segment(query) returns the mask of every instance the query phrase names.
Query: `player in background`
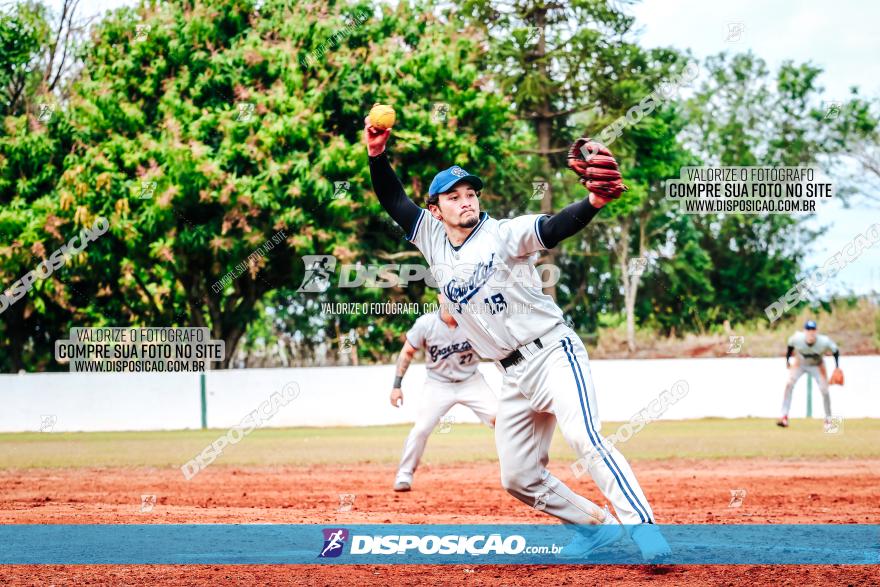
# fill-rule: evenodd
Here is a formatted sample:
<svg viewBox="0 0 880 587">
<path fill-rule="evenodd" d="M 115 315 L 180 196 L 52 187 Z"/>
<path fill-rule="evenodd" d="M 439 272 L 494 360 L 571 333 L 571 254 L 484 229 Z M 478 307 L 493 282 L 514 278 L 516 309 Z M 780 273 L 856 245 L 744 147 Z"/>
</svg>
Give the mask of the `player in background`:
<svg viewBox="0 0 880 587">
<path fill-rule="evenodd" d="M 462 404 L 474 411 L 481 421 L 494 428 L 497 409 L 497 399 L 478 369 L 479 358 L 447 309 L 444 298 L 440 296 L 440 308 L 436 311 L 419 317 L 406 335 L 406 340 L 397 360 L 396 373 L 390 399 L 393 406 L 398 407 L 403 403 L 402 380 L 416 352 L 424 348 L 427 376 L 424 386 L 424 396 L 414 425 L 405 442 L 403 454 L 394 483 L 394 490 L 401 492 L 411 490 L 414 473 L 424 452 L 428 438 L 441 418 L 456 404 Z"/>
<path fill-rule="evenodd" d="M 554 215 L 534 214 L 499 221 L 480 211 L 481 179 L 456 165 L 437 174 L 428 189 L 427 209 L 417 206 L 407 195 L 384 150 L 391 131 L 374 128 L 367 119 L 364 134 L 373 188 L 381 204 L 425 257 L 442 293 L 454 307 L 453 316 L 480 357 L 495 361 L 503 376 L 495 433 L 503 487 L 517 499 L 574 526 L 577 539 L 563 548 L 562 557 L 584 559 L 597 549 L 621 540 L 624 531 L 612 514 L 572 490 L 547 469 L 550 444 L 557 424 L 575 453 L 589 459 L 591 477 L 614 508 L 647 562 L 658 562 L 672 553 L 654 521 L 653 512 L 629 464 L 619 451 L 603 439 L 587 352 L 579 336 L 566 325 L 561 308 L 544 291 L 535 264 L 539 251 L 549 249 L 582 230 L 605 204 L 625 190 L 615 159 L 607 149 L 588 139 L 578 139 L 569 150 L 569 165 L 589 192 L 582 200 L 570 204 Z"/>
<path fill-rule="evenodd" d="M 829 350 L 834 357 L 835 365 L 835 370 L 832 375 L 831 384 L 843 384 L 843 374 L 839 367 L 839 350 L 837 344 L 826 335 L 818 334 L 816 322 L 809 319 L 805 324 L 803 331 L 794 333 L 788 340 L 786 359 L 786 364 L 789 371 L 789 378 L 785 388 L 781 417 L 776 424 L 781 427 L 788 427 L 790 410 L 793 390 L 798 379 L 805 373 L 813 377 L 817 382 L 822 395 L 825 414 L 825 427 L 831 425 L 831 408 L 829 386 L 829 380 L 826 373 L 823 357 Z M 791 360 L 793 354 L 795 358 L 793 364 Z"/>
</svg>

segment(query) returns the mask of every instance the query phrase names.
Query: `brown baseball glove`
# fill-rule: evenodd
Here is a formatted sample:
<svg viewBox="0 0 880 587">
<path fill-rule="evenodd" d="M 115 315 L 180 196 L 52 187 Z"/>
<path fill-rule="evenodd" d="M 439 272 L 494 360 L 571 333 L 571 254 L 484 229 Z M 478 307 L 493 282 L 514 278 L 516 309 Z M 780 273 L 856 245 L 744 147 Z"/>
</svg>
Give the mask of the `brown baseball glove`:
<svg viewBox="0 0 880 587">
<path fill-rule="evenodd" d="M 568 167 L 579 176 L 579 180 L 591 193 L 606 199 L 616 199 L 629 188 L 622 182 L 622 177 L 617 163 L 612 154 L 604 145 L 588 138 L 583 137 L 576 140 L 570 147 L 567 158 Z"/>
<path fill-rule="evenodd" d="M 832 385 L 839 385 L 844 386 L 844 375 L 843 371 L 839 368 L 835 368 L 828 382 Z"/>
</svg>

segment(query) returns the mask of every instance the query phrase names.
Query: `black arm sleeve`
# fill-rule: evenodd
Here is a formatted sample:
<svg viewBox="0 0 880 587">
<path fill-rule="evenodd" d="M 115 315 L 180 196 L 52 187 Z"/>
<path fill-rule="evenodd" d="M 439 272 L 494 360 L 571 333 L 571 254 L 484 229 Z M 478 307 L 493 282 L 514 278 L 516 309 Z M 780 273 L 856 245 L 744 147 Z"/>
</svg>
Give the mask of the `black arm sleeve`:
<svg viewBox="0 0 880 587">
<path fill-rule="evenodd" d="M 790 346 L 787 347 L 786 364 L 788 365 L 794 350 L 794 347 Z"/>
<path fill-rule="evenodd" d="M 411 238 L 414 227 L 423 209 L 416 205 L 406 194 L 401 182 L 392 168 L 385 152 L 375 157 L 369 157 L 369 163 L 372 185 L 380 203 L 397 224 L 405 231 L 407 238 Z"/>
<path fill-rule="evenodd" d="M 600 210 L 592 205 L 587 198 L 569 205 L 557 213 L 543 218 L 538 222 L 538 229 L 541 240 L 548 249 L 553 248 L 564 239 L 574 235 L 586 226 Z"/>
<path fill-rule="evenodd" d="M 833 355 L 835 362 L 835 367 L 839 368 L 839 350 L 833 353 Z"/>
</svg>

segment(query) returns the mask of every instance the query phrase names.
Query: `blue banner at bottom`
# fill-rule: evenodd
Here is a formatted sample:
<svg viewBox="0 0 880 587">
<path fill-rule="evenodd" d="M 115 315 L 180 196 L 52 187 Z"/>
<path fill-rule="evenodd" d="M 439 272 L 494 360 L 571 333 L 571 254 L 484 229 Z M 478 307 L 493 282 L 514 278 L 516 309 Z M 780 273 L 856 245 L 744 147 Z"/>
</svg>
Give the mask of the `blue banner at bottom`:
<svg viewBox="0 0 880 587">
<path fill-rule="evenodd" d="M 581 527 L 554 525 L 157 525 L 0 525 L 0 564 L 470 564 L 646 564 L 646 555 L 665 555 L 652 561 L 667 564 L 822 564 L 859 565 L 880 564 L 880 525 L 673 525 L 612 527 L 608 526 Z"/>
</svg>

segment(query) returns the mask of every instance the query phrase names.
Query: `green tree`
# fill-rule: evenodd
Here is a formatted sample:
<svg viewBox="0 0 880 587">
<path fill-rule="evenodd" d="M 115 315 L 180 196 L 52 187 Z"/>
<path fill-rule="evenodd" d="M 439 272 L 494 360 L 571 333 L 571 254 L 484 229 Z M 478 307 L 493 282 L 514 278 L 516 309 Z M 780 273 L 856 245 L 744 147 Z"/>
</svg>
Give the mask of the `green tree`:
<svg viewBox="0 0 880 587">
<path fill-rule="evenodd" d="M 88 23 L 75 19 L 75 2 L 65 1 L 57 15 L 36 2 L 22 2 L 0 12 L 0 178 L 0 294 L 37 266 L 47 253 L 39 235 L 47 231 L 62 238 L 54 217 L 45 217 L 41 208 L 44 196 L 52 191 L 62 172 L 64 158 L 72 146 L 72 130 L 62 114 L 71 83 L 80 65 L 76 57 Z M 5 349 L 0 355 L 0 371 L 17 371 L 28 367 L 43 369 L 50 361 L 54 333 L 71 318 L 66 307 L 50 303 L 38 290 L 27 300 L 12 304 L 0 302 L 0 345 Z M 58 281 L 61 277 L 56 271 L 51 280 Z"/>
<path fill-rule="evenodd" d="M 613 143 L 623 168 L 630 170 L 626 177 L 630 189 L 621 200 L 610 205 L 603 224 L 605 236 L 612 247 L 614 263 L 623 300 L 623 308 L 626 319 L 627 345 L 630 352 L 635 352 L 636 308 L 642 281 L 657 278 L 656 266 L 676 257 L 679 253 L 677 246 L 688 240 L 680 238 L 674 229 L 683 225 L 675 222 L 679 214 L 665 198 L 665 180 L 678 177 L 682 166 L 694 164 L 693 158 L 676 139 L 685 124 L 675 103 L 659 105 L 652 114 L 626 130 L 621 139 Z M 700 281 L 689 281 L 692 286 L 700 285 Z M 645 88 L 645 96 L 655 90 Z M 701 290 L 694 295 L 703 295 L 706 290 Z"/>
<path fill-rule="evenodd" d="M 52 156 L 65 155 L 62 177 L 34 188 L 41 196 L 32 203 L 33 216 L 20 247 L 39 252 L 37 262 L 99 216 L 109 219 L 110 230 L 64 268 L 65 279 L 40 280 L 20 307 L 41 303 L 40 312 L 65 311 L 68 317 L 39 340 L 24 325 L 5 335 L 30 337 L 51 357 L 51 342 L 72 325 L 204 326 L 227 345 L 227 366 L 248 326 L 259 318 L 263 301 L 271 308 L 276 295 L 287 305 L 317 309 L 316 331 L 361 329 L 360 336 L 372 346 L 358 348 L 367 356 L 389 350 L 408 318 L 397 316 L 321 316 L 319 301 L 421 301 L 425 289 L 365 287 L 314 294 L 293 293 L 304 273 L 303 254 L 334 254 L 340 262 L 376 263 L 401 251 L 400 231 L 392 227 L 372 193 L 361 136 L 364 116 L 374 102 L 392 103 L 398 110 L 398 130 L 390 151 L 404 180 L 418 198 L 424 181 L 451 158 L 465 157 L 477 145 L 492 145 L 503 154 L 504 131 L 511 126 L 507 103 L 498 92 L 485 91 L 473 58 L 480 48 L 474 38 L 405 3 L 376 12 L 367 2 L 331 6 L 228 0 L 219 2 L 171 2 L 112 12 L 95 29 L 93 40 L 83 51 L 83 77 L 75 84 L 69 107 L 57 112 L 57 124 L 71 128 L 71 147 L 46 146 Z M 432 115 L 432 102 L 448 102 L 451 115 L 439 125 Z M 22 126 L 10 148 L 20 148 L 36 134 Z M 501 171 L 509 166 L 501 154 L 488 158 Z M 27 181 L 37 181 L 38 168 L 26 172 Z M 335 182 L 349 182 L 342 198 Z"/>
<path fill-rule="evenodd" d="M 666 248 L 673 252 L 663 256 L 648 275 L 636 312 L 640 321 L 667 333 L 691 331 L 705 331 L 710 324 L 716 321 L 720 310 L 716 302 L 717 294 L 710 279 L 713 269 L 713 264 L 708 252 L 701 246 L 702 234 L 696 228 L 691 216 L 674 213 L 672 222 L 666 226 Z"/>
<path fill-rule="evenodd" d="M 819 159 L 834 147 L 821 139 L 819 121 L 810 115 L 811 105 L 818 102 L 820 69 L 808 64 L 797 65 L 786 61 L 773 76 L 762 59 L 749 53 L 734 55 L 719 54 L 706 60 L 707 77 L 687 104 L 688 124 L 686 131 L 687 142 L 706 165 L 751 166 L 815 166 Z M 780 214 L 758 215 L 727 214 L 694 216 L 694 222 L 702 236 L 701 245 L 712 259 L 711 283 L 716 294 L 717 317 L 735 322 L 762 317 L 765 306 L 788 290 L 795 282 L 808 246 L 818 233 L 805 228 L 802 217 Z"/>
<path fill-rule="evenodd" d="M 84 40 L 92 19 L 78 18 L 76 0 L 63 0 L 57 14 L 40 2 L 29 0 L 13 4 L 11 8 L 0 8 L 0 109 L 0 116 L 15 115 L 37 111 L 41 102 L 53 107 L 56 100 L 64 102 L 68 95 L 69 83 L 76 75 L 80 66 L 76 55 Z"/>
<path fill-rule="evenodd" d="M 823 144 L 829 145 L 832 152 L 826 163 L 831 172 L 842 179 L 841 185 L 836 185 L 836 194 L 848 203 L 855 202 L 876 205 L 880 200 L 880 98 L 871 98 L 863 96 L 858 87 L 853 87 L 848 100 L 842 103 L 825 102 L 824 108 L 813 110 L 813 117 L 819 121 Z"/>
<path fill-rule="evenodd" d="M 532 147 L 521 152 L 531 158 L 527 168 L 539 179 L 547 181 L 547 189 L 540 203 L 540 212 L 551 213 L 568 199 L 583 197 L 583 189 L 564 171 L 567 149 L 576 136 L 595 136 L 682 67 L 682 56 L 671 49 L 642 49 L 630 39 L 635 20 L 612 2 L 579 1 L 562 4 L 536 1 L 501 3 L 476 0 L 464 2 L 458 11 L 474 25 L 484 29 L 493 46 L 486 56 L 486 65 L 494 74 L 502 90 L 511 95 L 520 121 L 530 126 Z M 594 229 L 548 253 L 542 261 L 565 267 L 558 297 L 576 327 L 589 330 L 597 325 L 596 314 L 617 302 L 613 287 L 609 291 L 606 267 L 613 266 L 600 244 L 596 246 Z M 628 215 L 641 208 L 648 190 L 655 189 L 664 175 L 653 177 L 640 171 L 645 163 L 632 157 L 638 148 L 623 139 L 613 147 L 626 177 L 633 189 L 618 203 L 611 204 L 596 223 L 603 225 L 617 260 L 625 265 L 630 255 L 633 221 Z M 623 270 L 621 284 L 628 308 L 634 303 L 638 283 L 632 285 Z M 645 136 L 665 138 L 671 129 L 659 130 L 655 121 Z M 522 197 L 506 202 L 509 209 L 522 211 Z M 568 258 L 590 261 L 591 267 L 579 267 Z M 640 153 L 650 158 L 652 145 L 649 139 Z M 557 296 L 556 289 L 548 288 L 546 292 Z"/>
<path fill-rule="evenodd" d="M 351 180 L 350 197 L 338 200 L 333 204 L 346 209 L 347 219 L 340 223 L 322 222 L 316 225 L 339 234 L 340 246 L 330 247 L 317 243 L 303 250 L 303 254 L 334 253 L 339 263 L 383 264 L 388 263 L 424 263 L 420 252 L 403 240 L 403 234 L 378 204 L 369 179 L 365 148 L 359 143 L 365 114 L 374 102 L 386 103 L 396 107 L 397 119 L 388 152 L 410 198 L 423 203 L 429 183 L 438 170 L 457 163 L 480 174 L 486 183 L 481 197 L 488 206 L 511 197 L 510 184 L 522 165 L 515 153 L 523 143 L 510 111 L 509 102 L 477 65 L 487 48 L 477 31 L 437 20 L 429 6 L 400 4 L 393 9 L 384 8 L 382 20 L 369 25 L 370 49 L 347 57 L 333 53 L 332 62 L 318 62 L 309 70 L 322 91 L 322 101 L 336 112 L 325 112 L 328 120 L 345 121 L 346 140 L 350 141 L 349 168 L 333 179 Z M 422 282 L 414 282 L 405 287 L 362 287 L 347 290 L 333 287 L 320 294 L 296 293 L 304 269 L 300 264 L 290 287 L 280 288 L 266 303 L 275 313 L 263 317 L 279 335 L 308 341 L 312 346 L 322 343 L 342 347 L 355 329 L 354 347 L 362 360 L 381 361 L 399 349 L 400 339 L 416 316 L 329 315 L 322 313 L 322 304 L 340 302 L 437 302 L 436 294 Z M 259 336 L 267 328 L 255 325 L 250 340 Z"/>
</svg>

